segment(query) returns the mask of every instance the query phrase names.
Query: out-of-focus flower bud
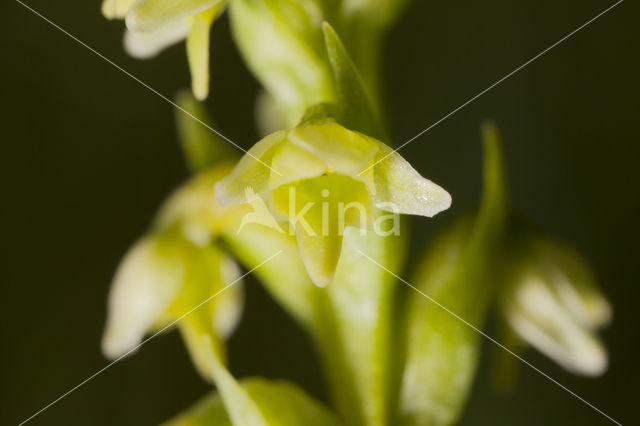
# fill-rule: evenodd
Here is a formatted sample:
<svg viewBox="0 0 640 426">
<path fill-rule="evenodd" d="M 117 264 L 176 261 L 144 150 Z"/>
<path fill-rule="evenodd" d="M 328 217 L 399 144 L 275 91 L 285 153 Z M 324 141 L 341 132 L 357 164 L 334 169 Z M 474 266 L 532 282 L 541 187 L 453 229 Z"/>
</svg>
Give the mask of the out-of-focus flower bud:
<svg viewBox="0 0 640 426">
<path fill-rule="evenodd" d="M 142 0 L 138 1 L 128 0 L 104 0 L 102 6 L 102 13 L 109 19 L 126 19 L 127 29 L 124 39 L 125 48 L 130 55 L 139 58 L 149 58 L 154 56 L 165 48 L 186 38 L 188 60 L 192 77 L 192 90 L 197 99 L 203 100 L 207 97 L 209 89 L 209 33 L 211 25 L 217 16 L 223 11 L 227 0 Z"/>
<path fill-rule="evenodd" d="M 607 351 L 595 332 L 610 322 L 613 310 L 598 288 L 593 273 L 585 260 L 571 248 L 564 244 L 530 231 L 522 233 L 511 253 L 512 258 L 507 281 L 499 296 L 499 305 L 506 322 L 519 337 L 573 373 L 591 376 L 601 375 L 607 368 Z"/>
<path fill-rule="evenodd" d="M 286 117 L 289 127 L 298 123 L 309 106 L 324 102 L 329 102 L 335 99 L 332 71 L 328 62 L 321 25 L 325 18 L 324 3 L 319 0 L 268 0 L 264 1 L 234 0 L 229 4 L 229 14 L 232 25 L 233 36 L 249 67 L 256 76 L 275 99 Z"/>
<path fill-rule="evenodd" d="M 349 226 L 381 232 L 377 208 L 386 212 L 420 215 L 430 217 L 450 207 L 451 197 L 445 190 L 421 176 L 398 154 L 381 142 L 357 132 L 346 129 L 331 119 L 303 125 L 292 130 L 274 133 L 257 143 L 240 161 L 231 174 L 216 185 L 216 193 L 221 204 L 256 203 L 255 197 L 268 206 L 270 212 L 276 219 L 289 221 L 291 231 L 295 233 L 302 257 L 312 280 L 319 286 L 325 286 L 331 281 L 339 258 L 344 230 Z"/>
</svg>

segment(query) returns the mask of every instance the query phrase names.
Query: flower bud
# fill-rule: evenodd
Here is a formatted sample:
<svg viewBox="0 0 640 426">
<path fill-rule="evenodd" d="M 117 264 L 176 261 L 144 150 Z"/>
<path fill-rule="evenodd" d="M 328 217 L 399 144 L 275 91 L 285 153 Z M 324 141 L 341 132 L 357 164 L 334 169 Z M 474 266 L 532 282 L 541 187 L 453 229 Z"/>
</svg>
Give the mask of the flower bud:
<svg viewBox="0 0 640 426">
<path fill-rule="evenodd" d="M 311 105 L 334 101 L 335 95 L 332 71 L 328 62 L 321 25 L 325 19 L 322 0 L 271 0 L 267 1 L 235 0 L 230 2 L 229 13 L 234 38 L 250 69 L 275 99 L 285 115 L 289 126 L 295 125 Z"/>
</svg>

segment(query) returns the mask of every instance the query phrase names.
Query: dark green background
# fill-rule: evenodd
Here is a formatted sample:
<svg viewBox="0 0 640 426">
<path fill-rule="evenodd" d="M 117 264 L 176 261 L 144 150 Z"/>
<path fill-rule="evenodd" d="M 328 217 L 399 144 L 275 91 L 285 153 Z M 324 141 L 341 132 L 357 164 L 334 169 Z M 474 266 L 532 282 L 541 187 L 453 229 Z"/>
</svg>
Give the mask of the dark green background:
<svg viewBox="0 0 640 426">
<path fill-rule="evenodd" d="M 110 279 L 122 253 L 144 231 L 161 200 L 187 176 L 175 136 L 173 111 L 170 105 L 17 3 L 9 0 L 4 5 L 2 61 L 2 306 L 0 366 L 3 391 L 0 412 L 1 424 L 16 424 L 107 364 L 99 349 Z M 600 380 L 574 377 L 534 351 L 525 353 L 528 360 L 624 424 L 638 424 L 639 335 L 638 186 L 640 180 L 638 124 L 639 107 L 638 10 L 634 2 L 628 0 L 401 151 L 421 173 L 443 185 L 454 196 L 454 207 L 433 220 L 413 219 L 413 245 L 417 251 L 441 224 L 478 203 L 481 159 L 478 124 L 487 116 L 496 119 L 504 138 L 513 206 L 533 218 L 545 230 L 572 242 L 590 257 L 615 308 L 615 320 L 604 336 L 611 353 L 611 368 Z M 408 139 L 613 3 L 607 0 L 442 2 L 418 0 L 388 37 L 384 58 L 387 107 L 395 143 Z M 33 420 L 32 424 L 90 425 L 151 425 L 168 418 L 208 391 L 196 375 L 175 332 L 155 339 Z M 323 394 L 317 363 L 307 338 L 270 299 L 255 280 L 249 279 L 245 319 L 230 343 L 235 376 L 259 375 L 295 380 L 317 395 Z M 495 347 L 486 341 L 480 373 L 462 425 L 607 425 L 607 419 L 524 365 L 514 395 L 498 397 L 490 387 L 490 366 Z M 143 62 L 128 58 L 121 48 L 122 23 L 103 20 L 98 1 L 28 1 L 29 5 L 159 91 L 170 97 L 189 82 L 183 46 L 174 47 L 154 60 Z M 245 69 L 231 41 L 227 21 L 223 17 L 213 29 L 212 94 L 208 102 L 219 130 L 248 149 L 256 139 L 252 116 L 254 95 L 258 85 Z"/>
</svg>

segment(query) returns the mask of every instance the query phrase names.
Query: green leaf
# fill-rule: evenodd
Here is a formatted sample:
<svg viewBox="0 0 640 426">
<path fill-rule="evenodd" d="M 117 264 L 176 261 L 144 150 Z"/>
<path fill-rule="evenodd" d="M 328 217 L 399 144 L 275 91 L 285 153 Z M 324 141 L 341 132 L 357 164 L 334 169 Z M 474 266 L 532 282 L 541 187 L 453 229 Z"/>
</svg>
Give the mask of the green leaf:
<svg viewBox="0 0 640 426">
<path fill-rule="evenodd" d="M 228 142 L 221 138 L 209 128 L 211 121 L 203 104 L 194 98 L 190 91 L 182 90 L 176 96 L 176 103 L 193 117 L 180 110 L 176 110 L 176 118 L 179 138 L 189 169 L 194 173 L 199 172 L 226 161 L 235 161 L 238 157 L 236 151 L 231 149 Z"/>
<path fill-rule="evenodd" d="M 339 121 L 347 127 L 380 139 L 385 139 L 379 126 L 380 120 L 362 79 L 339 37 L 329 23 L 324 22 L 322 26 L 328 55 L 333 71 L 338 93 L 338 104 L 342 110 Z"/>
<path fill-rule="evenodd" d="M 282 381 L 274 381 L 258 378 L 251 378 L 240 381 L 243 389 L 265 415 L 269 425 L 284 426 L 296 426 L 300 425 L 317 426 L 336 426 L 340 424 L 333 414 L 329 412 L 327 408 L 307 395 L 304 391 L 293 384 Z M 199 401 L 183 413 L 162 425 L 164 426 L 231 426 L 232 424 L 221 397 L 216 393 L 211 393 Z"/>
<path fill-rule="evenodd" d="M 233 377 L 224 366 L 214 350 L 211 349 L 210 340 L 207 335 L 203 335 L 202 339 L 205 347 L 210 349 L 207 352 L 212 377 L 219 391 L 230 418 L 235 426 L 265 426 L 269 424 L 256 403 L 247 392 Z"/>
<path fill-rule="evenodd" d="M 269 425 L 280 426 L 295 426 L 299 425 L 312 426 L 336 426 L 340 424 L 334 415 L 324 406 L 310 397 L 301 389 L 293 384 L 281 381 L 274 382 L 261 379 L 252 379 L 244 382 L 244 386 L 251 397 L 257 404 L 267 421 Z"/>
<path fill-rule="evenodd" d="M 474 375 L 480 350 L 481 336 L 471 326 L 481 328 L 500 277 L 497 256 L 506 223 L 506 194 L 502 156 L 496 130 L 487 124 L 483 130 L 485 153 L 485 183 L 483 199 L 478 214 L 461 218 L 441 233 L 433 242 L 412 282 L 425 295 L 437 302 L 439 306 L 418 292 L 411 291 L 408 302 L 406 345 L 406 360 L 400 396 L 399 415 L 401 425 L 449 425 L 455 423 L 466 400 Z"/>
<path fill-rule="evenodd" d="M 202 398 L 196 403 L 182 413 L 164 423 L 160 426 L 233 426 L 226 411 L 223 401 L 218 393 L 213 392 Z"/>
<path fill-rule="evenodd" d="M 476 331 L 417 292 L 409 290 L 406 334 L 406 358 L 400 395 L 399 414 L 399 425 L 449 425 L 454 424 L 464 404 L 474 374 L 480 346 L 479 336 Z M 464 218 L 445 230 L 435 239 L 421 264 L 417 274 L 410 282 L 427 295 L 474 326 L 479 326 L 487 308 L 487 291 L 480 267 L 484 260 L 475 261 L 473 256 L 479 254 L 474 250 L 469 250 L 469 240 L 473 223 L 472 218 Z"/>
<path fill-rule="evenodd" d="M 482 131 L 484 152 L 484 190 L 482 203 L 480 208 L 478 222 L 476 226 L 476 232 L 497 234 L 500 229 L 504 227 L 509 214 L 508 207 L 508 194 L 506 174 L 504 166 L 504 160 L 498 131 L 494 123 L 486 120 L 482 127 Z M 477 236 L 475 239 L 482 240 L 483 236 Z"/>
<path fill-rule="evenodd" d="M 295 426 L 299 425 L 322 426 L 337 426 L 338 422 L 327 409 L 315 401 L 294 385 L 283 382 L 272 382 L 261 379 L 251 379 L 239 384 L 223 365 L 216 352 L 212 349 L 209 335 L 204 334 L 200 336 L 202 342 L 202 346 L 206 351 L 211 373 L 220 395 L 219 399 L 215 396 L 209 396 L 194 407 L 170 422 L 166 425 L 207 425 L 232 424 L 236 426 Z M 220 398 L 223 404 L 225 410 L 220 409 Z"/>
</svg>

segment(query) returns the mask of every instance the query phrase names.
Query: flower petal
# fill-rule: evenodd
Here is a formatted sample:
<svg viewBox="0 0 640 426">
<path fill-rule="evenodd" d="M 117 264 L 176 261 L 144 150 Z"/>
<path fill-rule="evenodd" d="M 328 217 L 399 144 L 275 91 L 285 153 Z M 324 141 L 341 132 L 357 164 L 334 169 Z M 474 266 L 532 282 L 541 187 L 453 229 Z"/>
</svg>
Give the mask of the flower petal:
<svg viewBox="0 0 640 426">
<path fill-rule="evenodd" d="M 430 217 L 450 207 L 451 203 L 451 197 L 447 191 L 429 180 L 422 177 L 407 161 L 385 144 L 376 141 L 380 149 L 375 160 L 380 162 L 374 165 L 375 194 L 371 194 L 377 208 L 396 213 L 418 215 Z"/>
<path fill-rule="evenodd" d="M 215 308 L 213 314 L 213 326 L 218 335 L 226 340 L 236 329 L 241 317 L 244 301 L 244 297 L 242 289 L 241 282 L 238 282 L 241 272 L 236 262 L 229 256 L 223 254 L 220 263 L 220 272 L 222 280 L 222 286 L 216 291 L 221 291 L 223 288 L 228 287 L 225 291 L 221 293 L 216 297 Z"/>
<path fill-rule="evenodd" d="M 165 312 L 158 327 L 173 323 L 176 319 L 183 318 L 176 325 L 181 331 L 192 359 L 197 369 L 205 379 L 210 379 L 210 366 L 202 349 L 200 337 L 203 333 L 209 335 L 216 351 L 222 357 L 224 353 L 224 344 L 222 340 L 230 335 L 236 327 L 242 311 L 244 298 L 242 283 L 238 280 L 239 272 L 232 260 L 214 245 L 199 247 L 178 239 L 177 244 L 182 243 L 182 255 L 187 266 L 183 285 L 178 295 Z M 183 317 L 188 313 L 188 317 Z"/>
<path fill-rule="evenodd" d="M 371 164 L 371 160 L 378 151 L 378 142 L 373 139 L 364 137 L 360 134 L 349 130 L 334 122 L 329 122 L 321 124 L 304 125 L 289 132 L 289 140 L 312 153 L 337 173 L 350 176 L 354 176 Z"/>
<path fill-rule="evenodd" d="M 183 260 L 170 241 L 161 237 L 145 237 L 136 243 L 125 256 L 116 273 L 109 298 L 109 309 L 106 328 L 102 343 L 103 353 L 110 358 L 115 358 L 124 354 L 133 349 L 142 339 L 144 335 L 174 301 L 182 285 L 186 270 Z"/>
<path fill-rule="evenodd" d="M 181 229 L 183 237 L 195 245 L 202 247 L 209 246 L 217 234 L 228 227 L 230 222 L 234 221 L 235 217 L 242 208 L 221 208 L 216 199 L 213 188 L 215 183 L 228 174 L 231 169 L 229 165 L 223 165 L 202 172 L 177 189 L 168 197 L 159 210 L 153 222 L 153 226 L 157 229 Z"/>
<path fill-rule="evenodd" d="M 123 19 L 134 4 L 137 0 L 103 0 L 102 5 L 102 12 L 104 16 L 108 19 Z"/>
<path fill-rule="evenodd" d="M 147 32 L 135 32 L 128 30 L 125 31 L 124 42 L 124 47 L 128 54 L 136 58 L 142 59 L 146 59 L 154 57 L 161 51 L 168 47 L 185 39 L 189 31 L 189 26 L 185 20 L 179 19 L 167 23 L 167 24 Z"/>
<path fill-rule="evenodd" d="M 126 16 L 126 25 L 132 31 L 151 31 L 163 26 L 170 21 L 207 10 L 216 6 L 219 12 L 225 4 L 225 0 L 143 0 L 136 3 L 135 5 Z"/>
<path fill-rule="evenodd" d="M 271 174 L 271 169 L 265 164 L 270 164 L 273 157 L 277 150 L 286 141 L 286 132 L 282 131 L 269 135 L 254 145 L 241 159 L 233 170 L 230 175 L 218 182 L 215 186 L 215 192 L 220 205 L 224 206 L 249 202 L 245 189 L 250 188 L 254 194 L 258 195 L 264 200 L 269 199 L 269 178 Z"/>
<path fill-rule="evenodd" d="M 186 42 L 187 54 L 192 81 L 192 90 L 196 99 L 203 101 L 207 97 L 209 90 L 209 81 L 210 75 L 209 70 L 210 30 L 213 20 L 218 12 L 213 8 L 206 11 L 194 15 L 190 17 L 191 28 Z"/>
<path fill-rule="evenodd" d="M 329 166 L 311 153 L 298 145 L 291 143 L 284 143 L 274 155 L 271 166 L 280 173 L 279 175 L 272 171 L 269 183 L 269 188 L 274 189 L 281 185 L 297 181 L 303 179 L 319 176 L 326 172 Z"/>
<path fill-rule="evenodd" d="M 580 326 L 567 310 L 548 285 L 538 276 L 530 275 L 516 287 L 514 292 L 511 296 L 511 303 L 504 303 L 503 308 L 506 319 L 514 330 L 520 337 L 570 371 L 589 376 L 596 376 L 602 374 L 607 367 L 608 359 L 606 351 L 602 343 L 587 329 Z"/>
<path fill-rule="evenodd" d="M 539 259 L 542 271 L 547 279 L 551 282 L 560 302 L 564 305 L 566 310 L 585 328 L 591 330 L 596 330 L 609 324 L 613 315 L 612 307 L 599 288 L 595 275 L 587 261 L 573 248 L 561 242 L 548 238 L 541 237 L 532 241 Z"/>
</svg>

